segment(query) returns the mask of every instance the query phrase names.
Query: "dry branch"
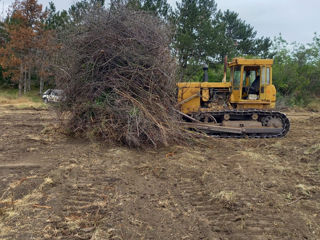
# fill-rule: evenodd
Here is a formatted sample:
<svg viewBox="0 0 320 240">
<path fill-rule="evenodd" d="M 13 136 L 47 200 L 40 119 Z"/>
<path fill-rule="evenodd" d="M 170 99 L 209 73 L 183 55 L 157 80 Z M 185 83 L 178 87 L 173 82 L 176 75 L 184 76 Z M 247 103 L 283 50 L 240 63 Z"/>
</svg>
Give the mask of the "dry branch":
<svg viewBox="0 0 320 240">
<path fill-rule="evenodd" d="M 180 116 L 174 111 L 175 101 L 175 79 L 176 65 L 170 51 L 170 32 L 167 26 L 159 19 L 146 13 L 129 10 L 124 7 L 118 7 L 111 10 L 95 9 L 85 18 L 80 26 L 65 36 L 61 55 L 62 63 L 60 68 L 68 74 L 63 74 L 59 81 L 59 86 L 65 90 L 67 98 L 60 110 L 65 111 L 70 111 L 72 116 L 68 126 L 73 134 L 99 137 L 106 141 L 120 142 L 130 146 L 141 146 L 149 144 L 156 146 L 167 145 L 171 142 L 180 141 L 185 135 L 177 123 Z"/>
</svg>

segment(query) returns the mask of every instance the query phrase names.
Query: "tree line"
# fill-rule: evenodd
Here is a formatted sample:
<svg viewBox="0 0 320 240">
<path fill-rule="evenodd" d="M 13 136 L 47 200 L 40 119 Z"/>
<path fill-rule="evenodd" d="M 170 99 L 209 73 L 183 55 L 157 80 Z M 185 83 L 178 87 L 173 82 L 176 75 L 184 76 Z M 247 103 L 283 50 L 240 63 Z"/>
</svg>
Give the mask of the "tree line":
<svg viewBox="0 0 320 240">
<path fill-rule="evenodd" d="M 52 2 L 45 8 L 35 0 L 16 0 L 10 8 L 6 17 L 0 21 L 0 86 L 11 86 L 19 88 L 19 94 L 26 93 L 33 87 L 38 87 L 41 94 L 45 84 L 54 85 L 54 78 L 57 71 L 56 64 L 59 59 L 57 52 L 60 46 L 59 41 L 70 28 L 81 27 L 82 18 L 93 8 L 106 7 L 112 8 L 119 4 L 124 4 L 129 8 L 139 11 L 144 11 L 157 16 L 172 28 L 171 50 L 179 65 L 179 81 L 185 81 L 200 80 L 202 73 L 202 66 L 205 62 L 210 68 L 209 77 L 216 81 L 220 81 L 223 74 L 222 64 L 224 56 L 231 58 L 236 56 L 268 58 L 274 58 L 275 62 L 273 74 L 273 78 L 279 93 L 285 96 L 292 96 L 292 104 L 300 104 L 308 102 L 307 96 L 319 94 L 320 84 L 319 76 L 320 58 L 319 60 L 320 44 L 319 37 L 316 33 L 312 43 L 304 45 L 300 44 L 289 44 L 280 36 L 272 40 L 268 37 L 258 37 L 257 32 L 253 27 L 240 18 L 238 13 L 230 10 L 224 11 L 219 10 L 215 0 L 183 0 L 173 9 L 166 0 L 113 0 L 108 7 L 104 0 L 82 0 L 75 3 L 67 10 L 58 11 Z"/>
<path fill-rule="evenodd" d="M 279 99 L 283 98 L 285 100 L 285 104 L 290 105 L 306 105 L 313 101 L 315 97 L 320 97 L 320 36 L 315 33 L 312 42 L 304 45 L 299 43 L 288 43 L 281 35 L 275 38 L 270 52 L 271 52 L 274 60 L 273 73 L 273 79 L 278 91 Z"/>
</svg>

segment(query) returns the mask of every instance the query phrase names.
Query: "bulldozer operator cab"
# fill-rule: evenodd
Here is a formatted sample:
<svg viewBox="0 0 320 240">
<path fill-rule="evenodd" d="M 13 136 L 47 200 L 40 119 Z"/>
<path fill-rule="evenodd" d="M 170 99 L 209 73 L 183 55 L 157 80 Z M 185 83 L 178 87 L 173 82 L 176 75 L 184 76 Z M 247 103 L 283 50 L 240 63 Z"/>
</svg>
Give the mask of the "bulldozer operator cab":
<svg viewBox="0 0 320 240">
<path fill-rule="evenodd" d="M 231 99 L 231 103 L 239 104 L 239 108 L 253 108 L 258 103 L 269 107 L 275 104 L 276 90 L 272 82 L 272 69 L 273 59 L 246 59 L 236 58 L 231 62 L 229 63 L 230 73 L 230 80 L 232 87 Z"/>
<path fill-rule="evenodd" d="M 244 137 L 248 136 L 253 138 L 278 137 L 285 136 L 290 127 L 290 123 L 286 115 L 271 109 L 275 109 L 276 91 L 275 87 L 272 83 L 272 59 L 252 59 L 234 58 L 229 64 L 225 58 L 224 76 L 221 82 L 208 82 L 208 65 L 203 66 L 204 74 L 203 82 L 181 82 L 177 84 L 178 88 L 178 112 L 182 115 L 185 122 L 185 126 L 189 129 L 199 129 L 212 136 L 225 137 Z M 226 80 L 227 72 L 227 64 L 230 69 L 230 81 Z"/>
</svg>

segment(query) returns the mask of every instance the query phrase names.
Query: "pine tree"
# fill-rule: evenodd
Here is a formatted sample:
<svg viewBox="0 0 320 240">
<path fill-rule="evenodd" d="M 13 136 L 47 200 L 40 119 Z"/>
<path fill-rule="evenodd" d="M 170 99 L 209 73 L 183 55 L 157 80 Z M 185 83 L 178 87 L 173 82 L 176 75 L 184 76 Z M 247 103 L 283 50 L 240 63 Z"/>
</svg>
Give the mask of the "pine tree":
<svg viewBox="0 0 320 240">
<path fill-rule="evenodd" d="M 132 8 L 138 10 L 142 10 L 155 15 L 163 19 L 168 20 L 170 17 L 172 13 L 172 9 L 170 5 L 167 1 L 168 0 L 128 0 L 127 4 L 126 5 L 130 8 Z"/>
<path fill-rule="evenodd" d="M 84 0 L 77 2 L 70 7 L 68 11 L 69 16 L 70 18 L 71 24 L 76 25 L 80 24 L 83 18 L 88 12 L 88 11 L 94 7 L 103 7 L 105 3 L 105 0 Z"/>
<path fill-rule="evenodd" d="M 56 11 L 56 8 L 53 2 L 49 2 L 49 7 L 46 7 L 46 12 L 48 12 L 48 15 L 46 19 L 46 27 L 49 29 L 53 29 L 64 30 L 66 27 L 70 22 L 70 17 L 67 11 L 65 10 L 60 11 Z"/>
<path fill-rule="evenodd" d="M 224 12 L 219 11 L 214 22 L 215 31 L 216 35 L 216 43 L 219 47 L 217 48 L 218 52 L 219 60 L 222 61 L 225 55 L 232 57 L 243 55 L 247 55 L 264 56 L 268 55 L 268 51 L 271 45 L 271 40 L 268 38 L 256 38 L 257 33 L 252 26 L 239 18 L 239 14 L 232 11 L 228 10 Z"/>
<path fill-rule="evenodd" d="M 176 34 L 174 40 L 174 45 L 179 62 L 185 74 L 189 65 L 199 64 L 212 61 L 215 53 L 214 34 L 214 29 L 212 23 L 216 13 L 216 4 L 214 0 L 182 0 L 182 2 L 177 4 L 174 21 L 176 26 Z"/>
</svg>

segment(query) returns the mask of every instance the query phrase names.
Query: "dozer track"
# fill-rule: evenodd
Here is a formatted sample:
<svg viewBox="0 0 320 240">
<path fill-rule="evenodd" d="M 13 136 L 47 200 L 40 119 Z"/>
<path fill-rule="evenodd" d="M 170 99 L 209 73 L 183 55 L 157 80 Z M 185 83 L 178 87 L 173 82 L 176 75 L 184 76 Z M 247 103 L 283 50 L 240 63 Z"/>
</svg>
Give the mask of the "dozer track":
<svg viewBox="0 0 320 240">
<path fill-rule="evenodd" d="M 288 132 L 290 128 L 290 124 L 289 120 L 286 115 L 280 112 L 276 111 L 252 110 L 224 110 L 226 111 L 221 111 L 203 112 L 197 115 L 198 122 L 187 123 L 188 128 L 192 128 L 196 130 L 200 130 L 213 137 L 228 138 L 277 138 L 284 137 Z M 256 118 L 256 123 L 261 123 L 261 126 L 257 127 L 250 127 L 245 126 L 241 127 L 235 127 L 223 126 L 222 122 L 226 114 L 230 119 L 227 120 L 231 122 L 238 121 L 243 121 L 244 123 L 247 121 L 252 121 L 252 116 L 255 115 L 257 119 Z M 270 121 L 276 121 L 280 126 L 275 127 L 273 126 L 269 126 Z M 208 116 L 215 121 L 206 122 L 204 119 L 208 120 Z"/>
</svg>

